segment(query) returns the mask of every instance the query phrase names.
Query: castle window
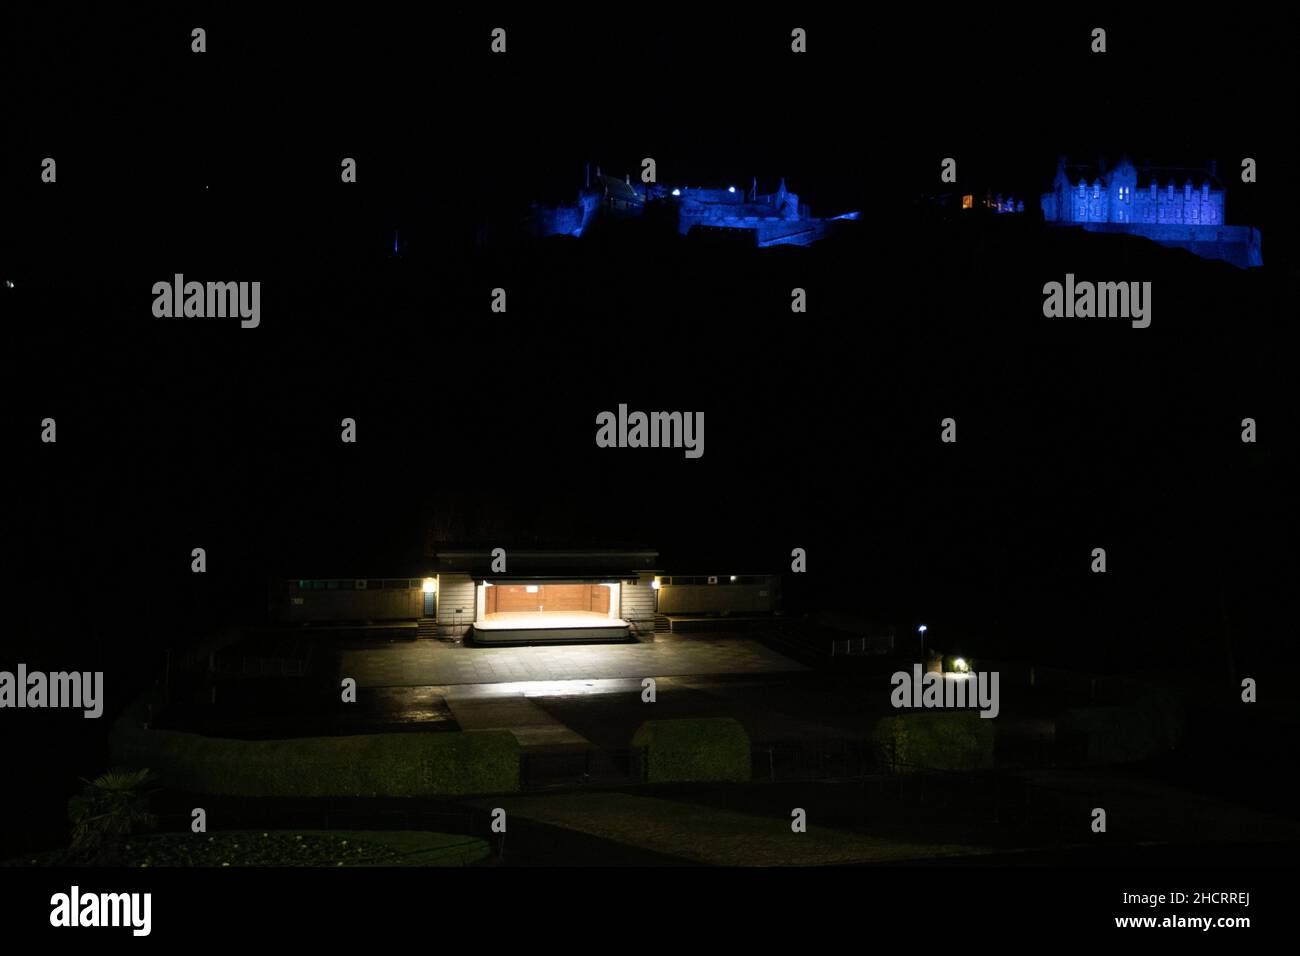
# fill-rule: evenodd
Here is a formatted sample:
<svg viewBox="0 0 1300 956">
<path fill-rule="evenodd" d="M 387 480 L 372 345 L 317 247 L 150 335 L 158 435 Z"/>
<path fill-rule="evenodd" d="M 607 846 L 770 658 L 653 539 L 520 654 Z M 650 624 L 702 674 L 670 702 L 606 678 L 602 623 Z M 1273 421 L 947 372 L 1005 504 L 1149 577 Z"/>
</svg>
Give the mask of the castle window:
<svg viewBox="0 0 1300 956">
<path fill-rule="evenodd" d="M 973 195 L 964 195 L 962 198 L 962 209 L 969 209 L 973 208 Z"/>
</svg>

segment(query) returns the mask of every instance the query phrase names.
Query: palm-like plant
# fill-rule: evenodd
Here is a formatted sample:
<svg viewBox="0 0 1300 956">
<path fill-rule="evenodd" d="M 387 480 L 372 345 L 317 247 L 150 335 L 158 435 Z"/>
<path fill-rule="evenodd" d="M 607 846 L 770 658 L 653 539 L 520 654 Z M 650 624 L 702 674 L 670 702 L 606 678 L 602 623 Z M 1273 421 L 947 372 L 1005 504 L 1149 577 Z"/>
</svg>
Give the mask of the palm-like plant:
<svg viewBox="0 0 1300 956">
<path fill-rule="evenodd" d="M 148 768 L 141 770 L 113 769 L 93 780 L 82 779 L 84 786 L 69 802 L 69 819 L 72 825 L 71 848 L 75 851 L 95 852 L 101 849 L 106 841 L 154 826 L 155 818 L 148 810 L 149 791 L 142 789 L 154 779 Z"/>
</svg>

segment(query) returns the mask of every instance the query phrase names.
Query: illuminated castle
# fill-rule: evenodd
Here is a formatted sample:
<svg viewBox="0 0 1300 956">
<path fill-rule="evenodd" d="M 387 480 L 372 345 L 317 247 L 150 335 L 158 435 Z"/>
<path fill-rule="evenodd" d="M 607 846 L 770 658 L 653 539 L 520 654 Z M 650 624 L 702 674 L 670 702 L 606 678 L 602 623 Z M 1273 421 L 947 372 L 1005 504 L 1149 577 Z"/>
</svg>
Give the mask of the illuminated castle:
<svg viewBox="0 0 1300 956">
<path fill-rule="evenodd" d="M 657 184 L 633 183 L 628 175 L 622 180 L 603 174 L 598 166 L 593 181 L 589 166 L 585 188 L 579 191 L 577 202 L 552 207 L 534 206 L 530 230 L 536 236 L 564 235 L 581 236 L 597 221 L 657 215 L 673 218 L 680 235 L 720 238 L 760 247 L 779 245 L 809 245 L 827 235 L 833 221 L 858 219 L 856 211 L 828 218 L 816 218 L 797 195 L 788 191 L 783 177 L 774 193 L 758 193 L 756 176 L 746 192 L 733 185 L 715 189 Z"/>
<path fill-rule="evenodd" d="M 1205 258 L 1222 259 L 1240 267 L 1262 266 L 1259 231 L 1250 227 L 1225 225 L 1225 193 L 1214 162 L 1206 169 L 1136 166 L 1125 157 L 1109 170 L 1103 160 L 1091 165 L 1072 165 L 1060 157 L 1051 192 L 1041 195 L 1041 206 L 1046 222 L 1077 225 L 1094 232 L 1121 232 L 1140 235 L 1166 246 L 1184 248 Z"/>
</svg>

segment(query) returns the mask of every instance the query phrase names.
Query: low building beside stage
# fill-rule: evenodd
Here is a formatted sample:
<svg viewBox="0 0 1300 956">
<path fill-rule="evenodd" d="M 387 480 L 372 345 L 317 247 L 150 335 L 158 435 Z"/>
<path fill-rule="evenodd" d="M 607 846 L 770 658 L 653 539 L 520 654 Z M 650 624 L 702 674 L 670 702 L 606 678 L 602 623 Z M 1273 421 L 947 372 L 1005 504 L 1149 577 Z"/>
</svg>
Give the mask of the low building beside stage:
<svg viewBox="0 0 1300 956">
<path fill-rule="evenodd" d="M 420 574 L 399 578 L 316 578 L 285 581 L 272 598 L 272 618 L 279 623 L 307 625 L 356 624 L 393 625 L 408 621 L 421 637 L 460 638 L 480 644 L 627 640 L 677 625 L 707 625 L 710 620 L 728 618 L 758 619 L 775 613 L 779 605 L 779 577 L 765 574 L 673 575 L 660 568 L 656 551 L 560 551 L 508 552 L 504 571 L 494 571 L 491 549 L 438 552 Z"/>
</svg>

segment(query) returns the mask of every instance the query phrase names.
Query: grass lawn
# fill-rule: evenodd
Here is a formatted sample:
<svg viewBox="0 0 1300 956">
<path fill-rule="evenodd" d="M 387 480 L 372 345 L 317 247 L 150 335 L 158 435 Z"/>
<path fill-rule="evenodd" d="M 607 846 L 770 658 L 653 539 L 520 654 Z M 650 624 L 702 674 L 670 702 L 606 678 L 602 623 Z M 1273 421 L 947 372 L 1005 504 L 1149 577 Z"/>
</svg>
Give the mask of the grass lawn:
<svg viewBox="0 0 1300 956">
<path fill-rule="evenodd" d="M 601 791 L 511 798 L 511 812 L 521 817 L 689 861 L 724 866 L 782 866 L 896 862 L 968 855 L 989 852 L 988 846 L 953 842 L 926 836 L 877 835 L 822 826 L 815 818 L 805 834 L 792 832 L 789 810 L 764 816 L 666 798 L 611 791 Z"/>
<path fill-rule="evenodd" d="M 93 860 L 70 855 L 65 849 L 5 861 L 6 866 L 34 866 L 225 867 L 252 866 L 297 867 L 382 866 L 392 867 L 463 866 L 484 859 L 491 851 L 486 840 L 463 835 L 421 831 L 229 831 L 207 834 L 174 833 L 129 835 L 104 848 Z"/>
</svg>

